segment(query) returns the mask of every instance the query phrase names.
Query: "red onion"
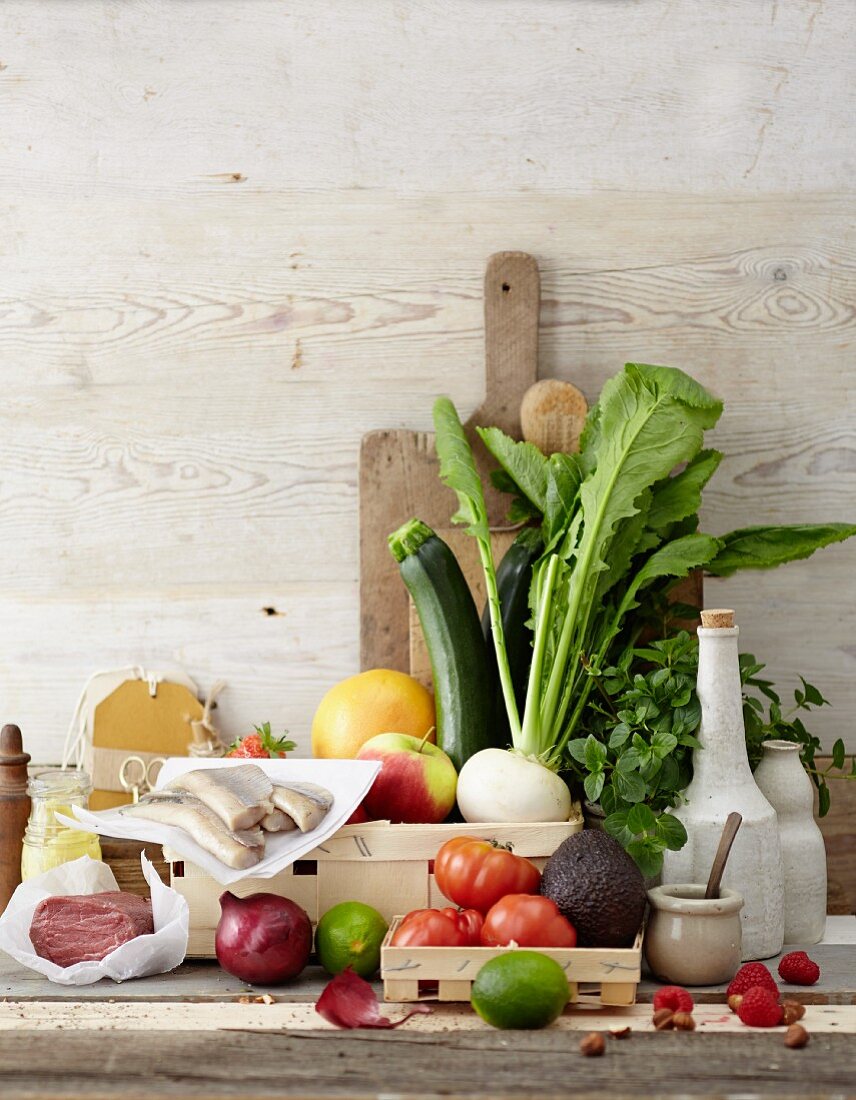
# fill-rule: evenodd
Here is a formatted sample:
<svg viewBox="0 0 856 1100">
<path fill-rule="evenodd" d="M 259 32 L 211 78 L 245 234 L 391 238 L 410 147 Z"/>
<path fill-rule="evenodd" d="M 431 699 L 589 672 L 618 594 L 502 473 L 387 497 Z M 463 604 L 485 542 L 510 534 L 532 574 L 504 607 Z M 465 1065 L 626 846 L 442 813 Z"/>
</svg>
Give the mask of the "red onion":
<svg viewBox="0 0 856 1100">
<path fill-rule="evenodd" d="M 220 896 L 221 913 L 215 936 L 215 948 L 218 961 L 225 971 L 244 981 L 255 984 L 277 984 L 297 976 L 306 966 L 312 947 L 311 923 L 305 911 L 291 900 L 271 893 L 257 893 L 241 899 L 227 891 Z"/>
</svg>

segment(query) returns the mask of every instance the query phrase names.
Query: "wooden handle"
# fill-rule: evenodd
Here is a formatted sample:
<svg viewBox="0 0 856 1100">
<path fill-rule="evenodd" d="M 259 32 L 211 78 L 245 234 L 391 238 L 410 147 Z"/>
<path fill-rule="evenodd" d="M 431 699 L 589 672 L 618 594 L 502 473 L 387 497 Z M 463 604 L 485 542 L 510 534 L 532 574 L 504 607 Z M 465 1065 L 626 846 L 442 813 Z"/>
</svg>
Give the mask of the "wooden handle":
<svg viewBox="0 0 856 1100">
<path fill-rule="evenodd" d="M 30 757 L 23 749 L 21 732 L 18 726 L 7 723 L 0 732 L 0 914 L 4 911 L 13 892 L 21 880 L 21 861 L 23 838 L 30 810 L 30 799 L 27 793 L 27 767 Z"/>
<path fill-rule="evenodd" d="M 537 378 L 538 362 L 538 334 L 540 303 L 540 279 L 537 262 L 531 255 L 521 252 L 500 252 L 491 256 L 487 262 L 484 283 L 485 357 L 485 400 L 471 419 L 471 423 L 496 426 L 518 439 L 520 434 L 520 406 L 524 393 Z"/>
<path fill-rule="evenodd" d="M 733 842 L 742 823 L 742 815 L 733 811 L 727 818 L 712 866 L 705 893 L 705 899 L 714 899 L 719 897 L 720 885 Z"/>
</svg>

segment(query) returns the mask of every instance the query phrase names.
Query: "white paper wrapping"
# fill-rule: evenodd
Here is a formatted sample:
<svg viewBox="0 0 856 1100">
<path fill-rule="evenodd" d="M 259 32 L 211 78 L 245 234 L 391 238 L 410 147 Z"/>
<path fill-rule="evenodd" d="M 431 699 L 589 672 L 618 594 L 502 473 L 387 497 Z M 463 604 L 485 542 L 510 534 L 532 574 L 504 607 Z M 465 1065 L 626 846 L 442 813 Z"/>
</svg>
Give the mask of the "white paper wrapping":
<svg viewBox="0 0 856 1100">
<path fill-rule="evenodd" d="M 142 870 L 151 892 L 154 934 L 140 936 L 123 944 L 99 961 L 86 961 L 64 968 L 35 954 L 29 933 L 34 912 L 39 902 L 48 896 L 92 894 L 120 889 L 111 870 L 106 864 L 86 856 L 60 866 L 28 880 L 17 887 L 0 920 L 0 948 L 20 963 L 60 985 L 90 985 L 106 977 L 118 982 L 138 977 L 168 972 L 181 964 L 185 957 L 188 940 L 189 913 L 186 899 L 163 883 L 149 861 L 141 855 Z"/>
<path fill-rule="evenodd" d="M 57 814 L 59 819 L 70 825 L 107 836 L 161 844 L 206 872 L 224 887 L 245 878 L 270 878 L 328 839 L 344 824 L 365 796 L 381 767 L 380 762 L 353 760 L 269 760 L 224 759 L 206 760 L 172 756 L 162 767 L 155 785 L 158 790 L 183 772 L 197 769 L 236 766 L 250 762 L 258 765 L 275 781 L 313 782 L 329 790 L 334 798 L 333 806 L 316 830 L 304 834 L 297 831 L 266 834 L 265 855 L 259 863 L 245 870 L 234 870 L 200 847 L 183 829 L 125 815 L 118 810 L 94 812 L 74 807 L 76 821 Z"/>
</svg>

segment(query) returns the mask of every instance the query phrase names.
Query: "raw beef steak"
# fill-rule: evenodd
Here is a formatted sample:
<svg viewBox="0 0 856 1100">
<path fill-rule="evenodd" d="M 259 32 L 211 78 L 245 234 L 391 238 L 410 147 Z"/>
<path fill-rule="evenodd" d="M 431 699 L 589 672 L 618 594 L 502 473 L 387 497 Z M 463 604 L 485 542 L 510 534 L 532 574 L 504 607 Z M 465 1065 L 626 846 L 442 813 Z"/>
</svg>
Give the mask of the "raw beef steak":
<svg viewBox="0 0 856 1100">
<path fill-rule="evenodd" d="M 81 961 L 100 960 L 120 945 L 140 935 L 154 933 L 151 901 L 126 892 L 104 892 L 90 895 L 54 896 L 43 899 L 36 908 L 30 927 L 30 937 L 36 954 L 66 968 Z"/>
</svg>

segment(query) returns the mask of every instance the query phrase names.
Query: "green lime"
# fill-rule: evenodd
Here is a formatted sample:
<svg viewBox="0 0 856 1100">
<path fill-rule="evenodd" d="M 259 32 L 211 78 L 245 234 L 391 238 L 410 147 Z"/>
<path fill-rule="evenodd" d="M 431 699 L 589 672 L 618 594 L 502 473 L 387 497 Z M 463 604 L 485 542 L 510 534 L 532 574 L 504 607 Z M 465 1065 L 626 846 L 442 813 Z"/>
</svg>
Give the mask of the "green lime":
<svg viewBox="0 0 856 1100">
<path fill-rule="evenodd" d="M 315 950 L 321 965 L 333 976 L 351 966 L 356 974 L 367 979 L 379 969 L 381 944 L 388 930 L 388 925 L 380 912 L 368 905 L 355 901 L 350 901 L 335 905 L 322 916 L 317 925 L 315 940 Z"/>
<path fill-rule="evenodd" d="M 488 962 L 481 968 L 472 987 L 471 1003 L 476 1012 L 491 1026 L 502 1029 L 536 1029 L 546 1027 L 560 1015 L 568 1002 L 570 993 L 565 973 L 556 961 L 538 952 L 526 950 L 513 950 Z"/>
</svg>

